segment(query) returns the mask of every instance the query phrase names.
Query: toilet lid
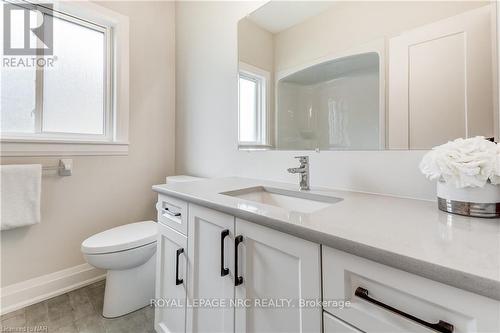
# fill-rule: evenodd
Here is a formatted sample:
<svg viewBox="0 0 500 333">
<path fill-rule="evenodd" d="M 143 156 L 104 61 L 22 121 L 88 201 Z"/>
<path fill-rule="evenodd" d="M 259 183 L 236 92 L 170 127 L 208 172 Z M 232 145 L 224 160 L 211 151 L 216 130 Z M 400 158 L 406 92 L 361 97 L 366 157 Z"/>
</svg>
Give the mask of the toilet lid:
<svg viewBox="0 0 500 333">
<path fill-rule="evenodd" d="M 110 229 L 94 235 L 88 238 L 82 243 L 81 248 L 82 252 L 86 254 L 99 254 L 122 251 L 146 245 L 156 241 L 157 233 L 157 224 L 153 221 L 144 221 L 120 226 Z"/>
</svg>

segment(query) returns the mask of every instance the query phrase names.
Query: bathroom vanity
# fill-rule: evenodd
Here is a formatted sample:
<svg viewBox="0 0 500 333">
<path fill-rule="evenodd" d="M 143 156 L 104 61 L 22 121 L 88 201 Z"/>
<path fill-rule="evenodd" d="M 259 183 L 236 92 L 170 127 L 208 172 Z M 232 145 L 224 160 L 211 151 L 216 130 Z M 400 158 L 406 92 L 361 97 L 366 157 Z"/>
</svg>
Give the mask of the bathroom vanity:
<svg viewBox="0 0 500 333">
<path fill-rule="evenodd" d="M 159 305 L 155 310 L 155 327 L 158 332 L 361 332 L 498 332 L 500 328 L 500 224 L 497 220 L 484 220 L 451 215 L 438 211 L 435 202 L 316 188 L 311 191 L 299 192 L 294 185 L 240 178 L 224 178 L 156 186 L 159 229 L 157 256 L 156 296 Z"/>
</svg>

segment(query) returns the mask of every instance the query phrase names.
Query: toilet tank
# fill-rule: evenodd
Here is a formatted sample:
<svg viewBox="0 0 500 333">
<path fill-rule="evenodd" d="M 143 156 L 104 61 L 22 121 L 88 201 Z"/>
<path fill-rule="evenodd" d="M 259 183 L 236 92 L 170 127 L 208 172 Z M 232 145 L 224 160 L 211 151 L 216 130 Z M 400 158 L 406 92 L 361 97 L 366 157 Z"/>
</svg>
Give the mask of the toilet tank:
<svg viewBox="0 0 500 333">
<path fill-rule="evenodd" d="M 205 178 L 189 176 L 190 175 L 177 175 L 173 176 L 167 176 L 166 179 L 166 183 L 169 184 L 183 182 L 188 182 L 201 180 L 205 179 Z"/>
</svg>

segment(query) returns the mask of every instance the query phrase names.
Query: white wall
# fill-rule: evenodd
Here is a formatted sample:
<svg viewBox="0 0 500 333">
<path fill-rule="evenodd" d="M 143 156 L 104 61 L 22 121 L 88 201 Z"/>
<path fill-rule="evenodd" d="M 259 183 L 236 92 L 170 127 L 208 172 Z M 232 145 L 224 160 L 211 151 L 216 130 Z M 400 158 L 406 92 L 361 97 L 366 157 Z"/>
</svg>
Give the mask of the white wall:
<svg viewBox="0 0 500 333">
<path fill-rule="evenodd" d="M 340 53 L 351 48 L 383 38 L 391 38 L 404 31 L 413 29 L 488 4 L 488 1 L 422 1 L 343 1 L 334 3 L 330 9 L 305 21 L 275 35 L 275 70 L 280 71 L 288 68 L 292 68 L 325 56 Z"/>
<path fill-rule="evenodd" d="M 155 218 L 155 195 L 151 189 L 152 184 L 163 183 L 166 175 L 173 174 L 174 168 L 175 77 L 174 4 L 169 2 L 113 2 L 104 4 L 111 9 L 130 17 L 130 142 L 129 155 L 121 157 L 84 156 L 74 158 L 74 173 L 72 177 L 42 176 L 42 220 L 40 224 L 30 227 L 1 232 L 1 287 L 85 263 L 80 250 L 81 242 L 90 235 L 118 225 Z M 1 164 L 34 163 L 53 166 L 58 162 L 56 158 L 3 158 Z"/>
<path fill-rule="evenodd" d="M 239 42 L 238 46 L 239 50 L 239 60 L 245 63 L 259 68 L 269 72 L 274 73 L 274 39 L 273 34 L 257 25 L 248 19 L 246 18 L 239 22 L 238 26 Z"/>
<path fill-rule="evenodd" d="M 177 57 L 176 76 L 176 123 L 177 127 L 176 140 L 176 172 L 209 177 L 229 176 L 233 175 L 291 182 L 297 182 L 297 176 L 287 174 L 286 168 L 297 164 L 293 157 L 302 152 L 284 151 L 244 152 L 237 149 L 237 21 L 258 6 L 259 2 L 177 2 L 176 7 L 176 53 Z M 424 151 L 391 151 L 389 152 L 306 152 L 311 158 L 311 181 L 313 186 L 324 186 L 382 193 L 428 199 L 435 199 L 435 185 L 424 178 L 418 171 L 418 164 Z"/>
</svg>

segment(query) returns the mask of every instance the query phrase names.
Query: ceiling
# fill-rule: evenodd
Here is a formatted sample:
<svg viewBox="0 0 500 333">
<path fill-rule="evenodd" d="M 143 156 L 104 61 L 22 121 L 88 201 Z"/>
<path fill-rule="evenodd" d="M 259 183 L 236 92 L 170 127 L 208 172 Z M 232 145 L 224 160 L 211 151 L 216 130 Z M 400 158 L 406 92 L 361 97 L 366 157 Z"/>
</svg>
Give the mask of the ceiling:
<svg viewBox="0 0 500 333">
<path fill-rule="evenodd" d="M 278 33 L 287 29 L 309 18 L 317 15 L 332 7 L 338 1 L 270 1 L 252 13 L 247 17 L 253 22 L 271 33 Z"/>
</svg>

